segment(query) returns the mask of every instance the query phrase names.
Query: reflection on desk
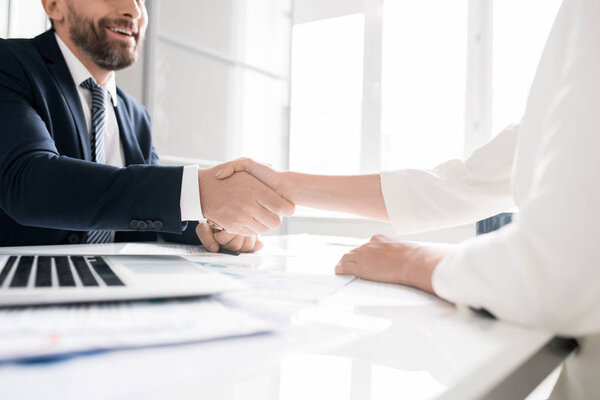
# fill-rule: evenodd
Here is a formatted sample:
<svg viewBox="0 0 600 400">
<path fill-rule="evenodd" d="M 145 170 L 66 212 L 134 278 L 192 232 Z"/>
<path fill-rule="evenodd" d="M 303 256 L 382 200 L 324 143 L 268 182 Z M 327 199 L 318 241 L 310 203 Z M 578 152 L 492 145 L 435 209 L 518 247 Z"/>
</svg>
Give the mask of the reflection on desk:
<svg viewBox="0 0 600 400">
<path fill-rule="evenodd" d="M 257 312 L 287 321 L 287 325 L 275 334 L 179 346 L 118 352 L 78 358 L 59 363 L 38 365 L 11 364 L 0 367 L 0 397 L 13 399 L 40 398 L 79 399 L 83 398 L 152 399 L 174 398 L 181 399 L 328 399 L 422 399 L 445 398 L 465 399 L 480 397 L 527 361 L 553 337 L 547 332 L 527 329 L 502 322 L 484 318 L 428 295 L 403 287 L 354 280 L 330 295 L 308 300 L 258 298 L 250 291 L 233 299 L 223 298 L 250 313 Z M 332 276 L 336 262 L 350 247 L 329 244 L 352 239 L 302 235 L 276 237 L 265 237 L 265 247 L 273 246 L 301 256 L 291 257 L 234 256 L 235 266 L 262 273 L 322 275 Z M 193 257 L 194 261 L 212 262 L 210 258 Z"/>
</svg>

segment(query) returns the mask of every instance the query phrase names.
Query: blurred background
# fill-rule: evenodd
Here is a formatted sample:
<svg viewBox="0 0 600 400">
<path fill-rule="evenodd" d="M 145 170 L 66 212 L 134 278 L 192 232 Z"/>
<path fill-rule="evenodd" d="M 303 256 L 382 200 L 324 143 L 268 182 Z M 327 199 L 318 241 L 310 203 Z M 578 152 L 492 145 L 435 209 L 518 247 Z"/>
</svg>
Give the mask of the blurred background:
<svg viewBox="0 0 600 400">
<path fill-rule="evenodd" d="M 528 93 L 548 32 L 562 1 L 558 0 L 155 0 L 146 0 L 150 22 L 143 53 L 135 66 L 117 74 L 117 84 L 147 106 L 153 120 L 155 144 L 164 164 L 211 164 L 242 156 L 251 157 L 279 168 L 326 174 L 353 174 L 408 167 L 426 168 L 451 158 L 463 157 L 509 124 L 521 119 Z M 375 233 L 393 233 L 389 225 L 340 214 L 300 209 L 296 216 L 288 218 L 277 233 L 318 233 L 365 237 Z M 50 27 L 39 0 L 0 0 L 0 38 L 33 37 Z M 475 234 L 474 224 L 446 230 L 402 237 L 408 239 L 457 242 Z"/>
</svg>

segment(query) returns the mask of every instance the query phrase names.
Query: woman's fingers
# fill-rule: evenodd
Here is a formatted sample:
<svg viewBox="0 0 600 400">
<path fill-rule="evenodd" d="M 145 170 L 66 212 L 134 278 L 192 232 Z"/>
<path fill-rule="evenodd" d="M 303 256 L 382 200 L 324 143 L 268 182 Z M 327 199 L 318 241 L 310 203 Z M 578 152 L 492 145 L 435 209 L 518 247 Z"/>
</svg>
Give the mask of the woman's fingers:
<svg viewBox="0 0 600 400">
<path fill-rule="evenodd" d="M 221 167 L 216 174 L 217 179 L 225 179 L 237 172 L 243 172 L 241 171 L 249 172 L 254 162 L 250 159 L 246 158 L 241 158 L 239 159 L 233 160 L 221 165 L 222 169 Z"/>
<path fill-rule="evenodd" d="M 335 269 L 335 273 L 339 275 L 356 275 L 358 265 L 356 261 L 355 253 L 350 252 L 344 255 L 337 264 Z"/>
<path fill-rule="evenodd" d="M 221 231 L 214 234 L 216 240 L 220 245 L 222 247 L 228 250 L 243 252 L 254 252 L 260 250 L 263 246 L 261 241 L 259 240 L 257 236 L 253 235 L 248 236 L 232 234 L 225 231 Z"/>
<path fill-rule="evenodd" d="M 248 236 L 246 237 L 245 237 L 242 245 L 239 250 L 241 252 L 251 252 L 255 246 L 256 242 L 256 236 Z"/>
<path fill-rule="evenodd" d="M 220 248 L 219 244 L 215 238 L 212 230 L 210 226 L 206 221 L 197 225 L 196 230 L 197 235 L 201 242 L 204 246 L 206 248 L 211 252 L 218 252 Z"/>
</svg>

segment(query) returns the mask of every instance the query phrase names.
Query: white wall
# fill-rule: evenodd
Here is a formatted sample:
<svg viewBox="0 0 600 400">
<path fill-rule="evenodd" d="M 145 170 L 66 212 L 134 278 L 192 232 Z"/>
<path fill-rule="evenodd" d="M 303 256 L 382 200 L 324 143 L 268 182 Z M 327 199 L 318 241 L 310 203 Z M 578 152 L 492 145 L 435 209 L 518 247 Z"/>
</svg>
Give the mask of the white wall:
<svg viewBox="0 0 600 400">
<path fill-rule="evenodd" d="M 9 4 L 9 0 L 0 0 L 0 38 L 3 38 L 8 37 L 8 26 Z"/>
<path fill-rule="evenodd" d="M 144 93 L 143 89 L 144 81 L 144 51 L 141 49 L 137 63 L 132 66 L 120 71 L 116 72 L 116 84 L 139 101 L 144 103 Z"/>
<path fill-rule="evenodd" d="M 42 6 L 40 0 L 0 0 L 0 37 L 21 38 L 28 38 L 36 36 L 49 28 L 49 23 Z"/>
<path fill-rule="evenodd" d="M 257 0 L 250 2 L 242 0 L 180 0 L 176 1 L 154 0 L 153 8 L 158 13 L 155 52 L 149 59 L 154 65 L 149 68 L 151 72 L 145 85 L 151 85 L 150 111 L 153 118 L 155 143 L 161 155 L 213 160 L 225 160 L 241 156 L 249 156 L 269 162 L 278 167 L 287 167 L 287 150 L 289 102 L 289 73 L 291 18 L 291 0 Z"/>
<path fill-rule="evenodd" d="M 365 0 L 294 0 L 294 6 L 293 21 L 296 24 L 341 16 L 363 12 L 365 8 Z"/>
</svg>

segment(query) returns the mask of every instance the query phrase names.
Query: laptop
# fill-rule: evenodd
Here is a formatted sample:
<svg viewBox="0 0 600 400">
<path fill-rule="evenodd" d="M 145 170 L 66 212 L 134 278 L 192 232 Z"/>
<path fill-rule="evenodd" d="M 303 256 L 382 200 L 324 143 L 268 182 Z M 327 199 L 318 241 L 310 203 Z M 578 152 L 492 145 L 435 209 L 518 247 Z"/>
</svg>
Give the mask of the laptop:
<svg viewBox="0 0 600 400">
<path fill-rule="evenodd" d="M 214 295 L 225 291 L 239 289 L 244 287 L 241 282 L 206 268 L 177 256 L 123 256 L 45 255 L 0 255 L 0 307 L 51 304 L 98 302 L 154 299 L 179 298 Z"/>
</svg>

